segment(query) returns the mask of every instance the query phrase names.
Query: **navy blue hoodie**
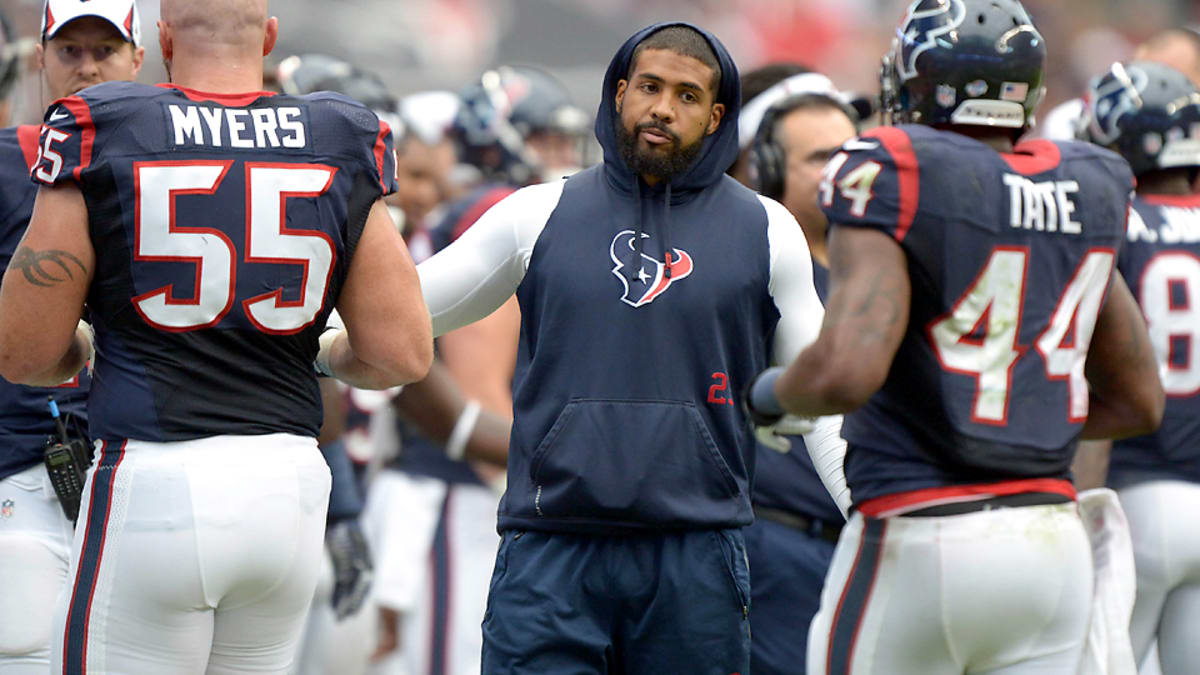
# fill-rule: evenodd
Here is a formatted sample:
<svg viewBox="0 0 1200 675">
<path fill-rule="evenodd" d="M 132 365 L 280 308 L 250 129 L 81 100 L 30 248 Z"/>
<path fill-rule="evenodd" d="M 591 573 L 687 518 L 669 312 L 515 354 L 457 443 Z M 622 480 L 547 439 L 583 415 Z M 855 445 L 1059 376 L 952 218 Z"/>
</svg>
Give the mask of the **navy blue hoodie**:
<svg viewBox="0 0 1200 675">
<path fill-rule="evenodd" d="M 717 39 L 701 30 L 717 55 L 722 69 L 717 101 L 725 105 L 725 116 L 688 171 L 667 184 L 647 185 L 624 164 L 614 126 L 620 123 L 614 104 L 618 80 L 626 78 L 636 44 L 669 24 L 658 24 L 638 32 L 621 47 L 608 68 L 595 129 L 605 155 L 604 163 L 569 178 L 535 243 L 517 294 L 522 312 L 519 367 L 514 386 L 514 424 L 510 449 L 508 489 L 499 510 L 499 528 L 608 533 L 745 526 L 753 519 L 748 494 L 754 455 L 753 437 L 734 396 L 768 363 L 771 341 L 779 315 L 769 291 L 768 216 L 762 200 L 723 173 L 736 157 L 740 82 L 735 65 Z"/>
</svg>

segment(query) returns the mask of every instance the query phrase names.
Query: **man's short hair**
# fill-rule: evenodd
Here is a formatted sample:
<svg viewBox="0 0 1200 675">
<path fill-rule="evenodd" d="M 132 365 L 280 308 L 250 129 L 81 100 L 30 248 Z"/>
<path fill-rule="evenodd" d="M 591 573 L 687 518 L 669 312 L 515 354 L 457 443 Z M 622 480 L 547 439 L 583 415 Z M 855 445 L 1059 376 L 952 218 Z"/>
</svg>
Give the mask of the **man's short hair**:
<svg viewBox="0 0 1200 675">
<path fill-rule="evenodd" d="M 640 56 L 646 49 L 665 50 L 696 59 L 712 70 L 713 74 L 710 84 L 715 100 L 719 90 L 722 72 L 717 56 L 707 39 L 699 32 L 687 26 L 678 25 L 665 27 L 644 38 L 634 49 L 626 79 L 631 78 Z"/>
<path fill-rule="evenodd" d="M 810 92 L 791 95 L 774 104 L 764 119 L 764 124 L 769 123 L 770 127 L 762 130 L 763 138 L 770 141 L 782 145 L 779 141 L 778 128 L 783 119 L 797 111 L 826 109 L 842 113 L 854 127 L 858 129 L 859 119 L 857 113 L 853 108 L 834 97 L 827 94 L 816 92 Z"/>
<path fill-rule="evenodd" d="M 743 105 L 756 97 L 777 83 L 796 75 L 813 72 L 811 68 L 798 63 L 780 62 L 765 65 L 743 74 L 741 78 L 741 98 Z"/>
</svg>

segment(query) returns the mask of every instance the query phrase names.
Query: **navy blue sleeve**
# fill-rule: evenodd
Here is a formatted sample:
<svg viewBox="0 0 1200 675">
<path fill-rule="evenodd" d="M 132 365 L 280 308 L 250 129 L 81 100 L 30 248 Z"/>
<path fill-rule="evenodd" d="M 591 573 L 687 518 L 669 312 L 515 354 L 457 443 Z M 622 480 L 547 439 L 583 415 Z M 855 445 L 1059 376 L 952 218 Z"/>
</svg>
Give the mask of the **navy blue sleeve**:
<svg viewBox="0 0 1200 675">
<path fill-rule="evenodd" d="M 840 226 L 864 227 L 879 230 L 902 242 L 911 227 L 917 211 L 919 192 L 919 169 L 911 141 L 903 130 L 892 127 L 879 127 L 847 142 L 830 160 L 825 168 L 819 192 L 822 207 L 831 227 Z"/>
<path fill-rule="evenodd" d="M 68 181 L 79 182 L 81 174 L 91 163 L 96 134 L 95 125 L 89 104 L 80 96 L 71 96 L 57 101 L 48 108 L 40 134 L 37 160 L 31 175 L 34 182 L 45 185 L 52 185 Z"/>
</svg>

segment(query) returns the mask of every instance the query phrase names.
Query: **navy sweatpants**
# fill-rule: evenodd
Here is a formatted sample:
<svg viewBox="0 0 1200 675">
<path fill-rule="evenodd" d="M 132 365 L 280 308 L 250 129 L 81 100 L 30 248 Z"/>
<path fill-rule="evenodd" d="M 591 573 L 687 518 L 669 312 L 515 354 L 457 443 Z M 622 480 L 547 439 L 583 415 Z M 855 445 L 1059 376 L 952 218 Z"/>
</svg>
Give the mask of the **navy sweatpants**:
<svg viewBox="0 0 1200 675">
<path fill-rule="evenodd" d="M 663 673 L 747 675 L 750 661 L 749 606 L 749 571 L 740 529 L 669 532 L 635 536 L 611 536 L 509 531 L 502 536 L 483 625 L 483 675 L 539 674 L 569 675 Z"/>
<path fill-rule="evenodd" d="M 805 672 L 809 624 L 819 609 L 822 589 L 837 544 L 785 525 L 761 518 L 743 531 L 753 572 L 752 597 L 754 611 L 751 617 L 753 635 L 751 672 L 755 675 L 792 675 Z"/>
</svg>

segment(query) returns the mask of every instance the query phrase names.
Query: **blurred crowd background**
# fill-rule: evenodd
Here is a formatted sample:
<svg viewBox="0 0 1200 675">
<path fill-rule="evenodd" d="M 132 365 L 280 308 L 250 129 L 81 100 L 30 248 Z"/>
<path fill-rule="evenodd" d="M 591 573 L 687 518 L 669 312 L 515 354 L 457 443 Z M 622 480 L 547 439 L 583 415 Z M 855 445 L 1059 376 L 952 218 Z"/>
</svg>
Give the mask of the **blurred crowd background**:
<svg viewBox="0 0 1200 675">
<path fill-rule="evenodd" d="M 502 63 L 536 65 L 546 69 L 566 83 L 577 102 L 590 112 L 596 106 L 603 70 L 617 47 L 638 27 L 663 19 L 685 19 L 709 28 L 725 42 L 743 71 L 776 60 L 799 61 L 828 74 L 842 90 L 875 92 L 877 65 L 909 0 L 272 0 L 269 10 L 281 20 L 281 37 L 272 62 L 291 54 L 322 52 L 379 73 L 397 96 L 428 89 L 460 89 L 486 68 Z M 1048 99 L 1042 109 L 1079 94 L 1089 76 L 1128 56 L 1133 46 L 1156 31 L 1172 25 L 1200 24 L 1200 0 L 1023 0 L 1049 44 Z M 157 46 L 158 0 L 139 0 L 148 59 L 140 81 L 153 82 L 166 80 Z M 22 37 L 37 35 L 42 0 L 0 0 L 0 6 L 15 22 Z M 41 108 L 38 78 L 30 75 L 21 85 L 15 123 L 39 121 Z"/>
</svg>

